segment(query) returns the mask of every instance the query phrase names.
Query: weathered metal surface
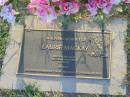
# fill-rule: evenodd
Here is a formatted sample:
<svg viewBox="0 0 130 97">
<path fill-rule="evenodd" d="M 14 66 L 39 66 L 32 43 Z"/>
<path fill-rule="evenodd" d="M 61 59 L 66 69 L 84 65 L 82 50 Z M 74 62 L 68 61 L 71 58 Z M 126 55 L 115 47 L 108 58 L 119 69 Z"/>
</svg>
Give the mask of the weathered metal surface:
<svg viewBox="0 0 130 97">
<path fill-rule="evenodd" d="M 106 74 L 109 78 L 109 74 L 110 48 L 110 35 L 109 33 L 105 33 L 105 48 L 103 48 L 103 45 L 102 36 L 101 32 L 83 32 L 69 31 L 65 31 L 45 30 L 40 30 L 42 31 L 36 30 L 26 30 L 24 36 L 23 43 L 23 47 L 21 56 L 21 60 L 20 64 L 22 65 L 20 68 L 19 72 L 26 73 L 33 73 L 31 74 L 39 73 L 56 74 L 60 75 L 69 76 L 83 75 L 89 77 L 103 77 L 104 72 L 103 67 L 103 57 L 107 58 L 106 59 L 106 66 L 107 74 Z M 106 53 L 104 57 L 103 55 L 103 49 L 106 49 Z"/>
</svg>

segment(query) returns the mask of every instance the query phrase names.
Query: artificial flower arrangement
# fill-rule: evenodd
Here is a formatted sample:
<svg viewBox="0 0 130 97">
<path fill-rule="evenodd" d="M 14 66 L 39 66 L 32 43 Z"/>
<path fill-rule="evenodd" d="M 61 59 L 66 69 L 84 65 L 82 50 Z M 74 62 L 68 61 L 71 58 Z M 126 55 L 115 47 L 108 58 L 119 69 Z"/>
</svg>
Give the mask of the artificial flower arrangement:
<svg viewBox="0 0 130 97">
<path fill-rule="evenodd" d="M 107 16 L 108 16 L 111 11 L 113 7 L 121 5 L 125 9 L 130 10 L 130 9 L 126 8 L 129 6 L 130 2 L 130 0 L 30 0 L 30 2 L 27 7 L 27 8 L 29 11 L 29 12 L 34 14 L 41 18 L 44 22 L 48 22 L 49 23 L 56 19 L 60 16 L 72 16 L 73 18 L 77 17 L 81 19 L 84 13 L 90 16 L 98 16 L 99 14 L 103 14 Z M 16 0 L 0 0 L 0 19 L 6 20 L 8 23 L 12 23 L 15 22 L 16 16 L 16 12 L 13 8 L 13 7 L 11 3 Z"/>
<path fill-rule="evenodd" d="M 75 16 L 82 12 L 90 13 L 91 16 L 96 16 L 100 13 L 102 13 L 106 15 L 108 15 L 114 6 L 117 5 L 117 6 L 123 4 L 125 7 L 130 4 L 130 0 L 98 0 L 30 0 L 30 2 L 27 7 L 30 13 L 33 13 L 38 16 L 44 21 L 48 22 L 52 22 L 53 20 L 57 19 L 58 16 L 69 15 L 67 16 L 73 15 Z M 12 5 L 11 2 L 16 0 L 0 0 L 0 18 L 4 19 L 5 20 L 10 23 L 14 22 L 16 18 L 15 15 L 16 15 L 16 11 L 14 10 Z"/>
<path fill-rule="evenodd" d="M 30 13 L 33 13 L 39 17 L 44 21 L 47 22 L 51 22 L 56 19 L 57 19 L 58 16 L 68 15 L 77 14 L 83 11 L 84 10 L 87 12 L 85 13 L 90 13 L 90 16 L 96 16 L 102 13 L 102 14 L 107 15 L 109 14 L 113 7 L 117 5 L 117 6 L 122 4 L 126 6 L 130 4 L 130 0 L 121 0 L 123 1 L 119 0 L 31 0 L 27 7 Z"/>
</svg>

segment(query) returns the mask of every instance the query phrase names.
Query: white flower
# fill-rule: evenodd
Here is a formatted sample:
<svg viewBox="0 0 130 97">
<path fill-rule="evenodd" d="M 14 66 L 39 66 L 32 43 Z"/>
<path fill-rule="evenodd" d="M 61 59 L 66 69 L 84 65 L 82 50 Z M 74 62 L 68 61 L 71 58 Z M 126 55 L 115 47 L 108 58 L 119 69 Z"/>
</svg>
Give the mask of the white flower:
<svg viewBox="0 0 130 97">
<path fill-rule="evenodd" d="M 117 5 L 123 0 L 111 0 L 112 3 L 116 5 Z"/>
<path fill-rule="evenodd" d="M 9 0 L 0 0 L 0 6 L 2 6 Z"/>
</svg>

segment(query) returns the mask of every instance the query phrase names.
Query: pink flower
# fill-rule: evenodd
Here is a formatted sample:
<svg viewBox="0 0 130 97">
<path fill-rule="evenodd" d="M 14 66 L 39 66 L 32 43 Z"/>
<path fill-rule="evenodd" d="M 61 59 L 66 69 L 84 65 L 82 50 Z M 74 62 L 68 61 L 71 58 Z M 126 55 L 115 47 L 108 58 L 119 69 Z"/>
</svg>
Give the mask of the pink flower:
<svg viewBox="0 0 130 97">
<path fill-rule="evenodd" d="M 42 10 L 39 10 L 38 15 L 42 20 L 49 23 L 56 19 L 57 19 L 57 15 L 53 7 L 49 6 L 51 7 L 48 7 Z"/>
<path fill-rule="evenodd" d="M 51 6 L 49 0 L 31 0 L 31 1 L 28 6 L 28 8 L 29 12 L 34 13 L 40 17 L 43 21 L 50 22 L 57 18 L 56 11 L 55 13 L 54 6 Z"/>
<path fill-rule="evenodd" d="M 103 7 L 103 13 L 108 14 L 109 14 L 109 13 L 111 10 L 113 6 L 110 2 L 108 5 L 107 3 L 107 5 Z"/>
<path fill-rule="evenodd" d="M 98 10 L 97 3 L 98 3 L 97 0 L 88 0 L 88 4 L 86 5 L 88 9 L 88 12 L 89 10 L 92 16 L 97 14 L 97 8 Z"/>
<path fill-rule="evenodd" d="M 68 14 L 73 14 L 79 11 L 80 5 L 79 7 L 79 3 L 74 0 L 73 1 L 69 1 L 53 0 L 31 0 L 31 1 L 28 5 L 28 9 L 30 13 L 34 13 L 42 19 L 43 21 L 50 22 L 57 18 L 58 13 L 61 14 L 65 14 L 70 15 Z"/>
<path fill-rule="evenodd" d="M 31 0 L 31 1 L 28 5 L 28 9 L 31 13 L 36 11 L 43 6 L 48 5 L 48 0 Z"/>
<path fill-rule="evenodd" d="M 74 14 L 78 12 L 80 7 L 79 3 L 77 2 L 61 2 L 59 6 L 60 6 L 60 8 L 61 14 L 65 14 L 69 15 L 70 14 Z"/>
<path fill-rule="evenodd" d="M 125 3 L 130 3 L 130 0 L 124 0 Z"/>
<path fill-rule="evenodd" d="M 108 14 L 111 10 L 114 4 L 117 4 L 121 1 L 119 0 L 88 0 L 88 3 L 86 5 L 88 9 L 89 12 L 90 10 L 91 15 L 96 15 L 98 10 L 99 9 L 100 9 L 104 12 L 102 13 Z"/>
</svg>

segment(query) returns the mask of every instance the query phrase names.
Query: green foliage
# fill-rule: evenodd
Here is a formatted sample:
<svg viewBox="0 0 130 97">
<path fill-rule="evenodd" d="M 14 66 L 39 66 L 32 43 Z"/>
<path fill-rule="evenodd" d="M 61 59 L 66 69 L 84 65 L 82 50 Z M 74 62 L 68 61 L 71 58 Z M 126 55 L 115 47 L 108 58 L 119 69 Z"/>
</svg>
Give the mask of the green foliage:
<svg viewBox="0 0 130 97">
<path fill-rule="evenodd" d="M 6 90 L 2 89 L 4 90 L 0 90 L 0 97 L 18 97 L 18 91 L 14 90 Z"/>
<path fill-rule="evenodd" d="M 130 37 L 128 36 L 126 37 L 126 41 L 125 48 L 127 49 L 127 53 L 130 54 Z"/>
<path fill-rule="evenodd" d="M 28 85 L 24 88 L 26 89 L 24 90 L 27 97 L 42 97 L 41 94 L 43 93 L 40 92 L 38 86 L 37 88 L 35 84 L 31 85 L 32 84 Z"/>
<path fill-rule="evenodd" d="M 55 91 L 47 92 L 43 92 L 39 91 L 39 88 L 34 84 L 29 84 L 31 85 L 27 85 L 23 91 L 25 92 L 26 97 L 63 97 L 63 94 L 59 92 L 53 92 Z"/>
<path fill-rule="evenodd" d="M 52 92 L 44 92 L 44 93 L 39 91 L 35 91 L 35 88 L 37 90 L 36 84 L 35 86 L 33 85 L 28 85 L 27 84 L 26 89 L 19 91 L 21 90 L 12 90 L 0 89 L 0 97 L 70 97 L 70 95 L 69 94 L 65 94 L 58 92 L 50 91 Z M 115 96 L 109 95 L 105 95 L 91 94 L 78 94 L 74 96 L 73 94 L 73 97 L 126 97 L 128 96 L 123 96 L 120 94 Z M 34 92 L 36 93 L 32 93 L 32 91 Z M 34 95 L 30 95 L 30 93 L 32 94 Z M 26 91 L 27 88 L 28 91 Z M 22 96 L 19 96 L 20 95 Z"/>
<path fill-rule="evenodd" d="M 127 19 L 127 23 L 128 21 L 127 26 L 127 35 L 126 40 L 125 47 L 127 50 L 127 75 L 129 79 L 130 75 L 130 14 L 129 12 Z"/>
<path fill-rule="evenodd" d="M 8 34 L 9 28 L 9 26 L 7 22 L 1 19 L 0 20 L 0 75 L 2 75 L 2 70 L 1 69 L 3 58 L 5 57 L 6 53 L 6 46 L 8 42 L 9 38 L 9 32 Z"/>
<path fill-rule="evenodd" d="M 130 6 L 129 6 L 125 4 L 121 4 L 122 10 L 123 10 L 123 14 L 127 14 L 128 16 L 130 13 Z"/>
<path fill-rule="evenodd" d="M 5 32 L 1 33 L 0 34 L 0 59 L 3 59 L 6 53 L 6 44 L 8 43 L 9 33 Z"/>
<path fill-rule="evenodd" d="M 13 7 L 17 10 L 18 9 L 17 5 L 18 5 L 19 0 L 9 0 L 9 2 L 13 4 Z"/>
<path fill-rule="evenodd" d="M 1 60 L 0 67 L 0 74 L 1 76 L 3 72 L 2 71 L 1 66 L 4 64 L 2 64 L 4 56 L 5 58 L 6 52 L 6 44 L 8 43 L 9 33 L 5 32 L 1 33 L 0 34 L 0 62 Z"/>
<path fill-rule="evenodd" d="M 126 74 L 127 78 L 128 83 L 129 83 L 130 73 L 130 6 L 126 7 L 124 7 L 124 12 L 127 13 L 127 31 L 126 29 L 127 34 L 126 39 L 125 46 L 127 53 L 127 76 Z M 129 88 L 129 84 L 128 85 Z"/>
<path fill-rule="evenodd" d="M 26 97 L 63 97 L 62 93 L 58 92 L 50 91 L 52 92 L 43 92 L 39 91 L 39 88 L 34 84 L 29 84 L 31 85 L 27 85 L 24 90 Z"/>
<path fill-rule="evenodd" d="M 0 69 L 0 76 L 3 74 L 2 69 Z"/>
<path fill-rule="evenodd" d="M 0 20 L 0 32 L 8 32 L 9 30 L 9 26 L 7 22 L 1 19 Z"/>
<path fill-rule="evenodd" d="M 29 4 L 30 0 L 9 0 L 10 3 L 14 5 L 13 6 L 16 11 L 16 22 L 19 23 L 23 24 L 24 22 L 25 16 L 29 14 L 27 10 L 27 5 Z"/>
<path fill-rule="evenodd" d="M 69 16 L 73 22 L 79 22 L 81 19 L 86 18 L 88 17 L 88 13 L 86 9 L 87 8 L 81 8 L 79 12 L 78 13 L 69 15 Z"/>
<path fill-rule="evenodd" d="M 52 91 L 48 93 L 45 93 L 46 96 L 44 97 L 65 97 L 62 93 L 53 91 Z"/>
</svg>

